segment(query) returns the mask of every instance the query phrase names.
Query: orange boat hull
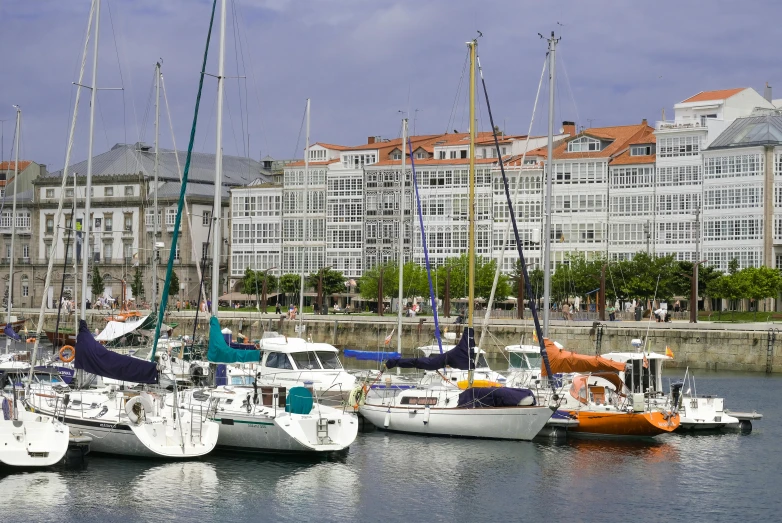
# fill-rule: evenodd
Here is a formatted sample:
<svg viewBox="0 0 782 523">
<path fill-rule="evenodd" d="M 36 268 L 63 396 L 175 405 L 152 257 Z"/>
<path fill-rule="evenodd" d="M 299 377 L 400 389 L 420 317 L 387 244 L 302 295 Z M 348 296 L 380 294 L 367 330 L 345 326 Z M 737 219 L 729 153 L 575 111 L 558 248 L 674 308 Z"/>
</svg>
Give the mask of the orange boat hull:
<svg viewBox="0 0 782 523">
<path fill-rule="evenodd" d="M 568 430 L 573 432 L 587 434 L 611 436 L 632 436 L 649 437 L 673 431 L 680 425 L 680 419 L 678 414 L 669 415 L 667 420 L 662 412 L 607 412 L 578 410 L 580 411 L 569 411 L 570 415 L 578 419 L 579 423 L 577 427 Z"/>
</svg>

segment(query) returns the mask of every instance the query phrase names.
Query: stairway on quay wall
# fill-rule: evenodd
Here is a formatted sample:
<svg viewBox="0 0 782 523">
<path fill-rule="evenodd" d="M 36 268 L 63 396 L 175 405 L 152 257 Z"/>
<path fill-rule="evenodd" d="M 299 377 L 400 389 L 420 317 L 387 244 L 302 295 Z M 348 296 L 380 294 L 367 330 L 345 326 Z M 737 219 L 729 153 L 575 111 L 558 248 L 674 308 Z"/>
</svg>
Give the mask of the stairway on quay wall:
<svg viewBox="0 0 782 523">
<path fill-rule="evenodd" d="M 600 353 L 615 351 L 632 351 L 631 340 L 648 336 L 648 350 L 663 353 L 667 345 L 676 357 L 665 366 L 684 368 L 712 370 L 764 372 L 782 372 L 782 333 L 776 332 L 773 324 L 765 323 L 726 324 L 710 323 L 689 324 L 685 322 L 659 323 L 621 321 L 617 322 L 603 322 Z M 338 347 L 365 350 L 396 350 L 397 342 L 396 332 L 388 346 L 384 345 L 384 340 L 396 326 L 396 318 L 392 316 L 304 316 L 305 334 L 314 341 L 330 343 Z M 231 329 L 235 336 L 239 331 L 252 339 L 258 339 L 265 330 L 271 330 L 290 337 L 298 336 L 298 323 L 273 314 L 221 312 L 220 325 Z M 488 352 L 490 361 L 497 361 L 497 368 L 503 368 L 504 357 L 501 353 L 503 346 L 520 343 L 531 344 L 533 329 L 531 320 L 491 320 L 482 348 Z M 583 354 L 595 354 L 599 328 L 588 321 L 551 321 L 549 335 L 567 349 Z M 416 347 L 435 343 L 432 317 L 405 318 L 402 331 L 403 353 L 412 356 Z M 167 313 L 166 321 L 179 323 L 174 335 L 192 334 L 195 315 L 193 311 Z M 102 329 L 105 325 L 105 311 L 89 311 L 88 322 L 92 329 Z M 460 336 L 462 327 L 453 324 L 453 319 L 445 319 L 440 328 Z M 206 335 L 208 319 L 199 314 L 197 334 Z M 45 328 L 53 330 L 57 313 L 46 313 Z M 61 325 L 72 327 L 73 319 L 61 319 Z M 476 327 L 476 339 L 480 337 L 481 328 Z M 445 339 L 443 343 L 457 343 Z"/>
</svg>

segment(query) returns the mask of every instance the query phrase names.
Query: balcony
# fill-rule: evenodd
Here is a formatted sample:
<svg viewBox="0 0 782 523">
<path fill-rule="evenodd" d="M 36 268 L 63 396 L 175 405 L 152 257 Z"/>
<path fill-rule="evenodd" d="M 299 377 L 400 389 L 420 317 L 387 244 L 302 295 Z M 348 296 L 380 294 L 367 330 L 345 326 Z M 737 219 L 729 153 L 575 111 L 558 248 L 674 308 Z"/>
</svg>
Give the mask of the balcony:
<svg viewBox="0 0 782 523">
<path fill-rule="evenodd" d="M 27 257 L 21 257 L 17 259 L 16 263 L 20 264 L 21 265 L 29 265 L 33 262 L 31 262 L 31 258 Z"/>
<path fill-rule="evenodd" d="M 686 120 L 682 121 L 656 121 L 655 129 L 659 131 L 674 130 L 705 130 L 708 128 L 704 120 Z"/>
</svg>

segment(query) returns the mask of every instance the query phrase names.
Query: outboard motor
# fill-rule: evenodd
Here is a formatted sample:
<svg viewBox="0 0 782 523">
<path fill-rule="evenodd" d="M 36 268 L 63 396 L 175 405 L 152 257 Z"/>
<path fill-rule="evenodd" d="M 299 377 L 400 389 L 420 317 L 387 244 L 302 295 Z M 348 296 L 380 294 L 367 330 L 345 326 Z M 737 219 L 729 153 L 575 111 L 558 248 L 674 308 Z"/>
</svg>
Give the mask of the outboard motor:
<svg viewBox="0 0 782 523">
<path fill-rule="evenodd" d="M 673 412 L 678 412 L 679 406 L 679 401 L 681 397 L 681 390 L 684 383 L 680 381 L 681 382 L 676 382 L 671 384 L 671 392 L 673 408 Z"/>
</svg>

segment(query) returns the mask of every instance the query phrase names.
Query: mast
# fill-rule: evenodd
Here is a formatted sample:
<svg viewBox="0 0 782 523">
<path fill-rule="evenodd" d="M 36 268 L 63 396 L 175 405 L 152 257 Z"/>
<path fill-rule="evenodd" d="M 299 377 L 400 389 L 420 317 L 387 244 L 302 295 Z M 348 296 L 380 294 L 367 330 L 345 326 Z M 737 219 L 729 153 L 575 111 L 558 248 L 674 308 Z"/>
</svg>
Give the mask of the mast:
<svg viewBox="0 0 782 523">
<path fill-rule="evenodd" d="M 402 353 L 402 312 L 403 290 L 404 243 L 404 205 L 405 185 L 406 175 L 405 171 L 406 161 L 406 149 L 408 126 L 408 118 L 402 119 L 402 165 L 400 203 L 399 228 L 399 255 L 398 268 L 399 272 L 398 283 L 398 295 L 397 348 L 397 352 Z"/>
<path fill-rule="evenodd" d="M 16 132 L 15 155 L 14 178 L 13 197 L 11 223 L 11 235 L 9 272 L 8 289 L 7 316 L 7 324 L 11 324 L 12 296 L 13 292 L 14 250 L 16 222 L 16 211 L 17 197 L 19 158 L 20 141 L 21 111 L 20 107 L 15 105 L 16 111 Z M 11 336 L 7 336 L 7 350 L 10 351 L 12 340 Z"/>
<path fill-rule="evenodd" d="M 548 127 L 548 140 L 546 172 L 545 220 L 544 234 L 542 240 L 544 247 L 544 296 L 543 313 L 544 317 L 543 328 L 543 336 L 548 338 L 548 332 L 550 313 L 551 262 L 550 240 L 552 225 L 552 196 L 553 162 L 554 100 L 555 72 L 555 54 L 558 41 L 552 30 L 548 43 L 549 67 L 549 104 Z"/>
<path fill-rule="evenodd" d="M 91 219 L 90 212 L 92 180 L 92 170 L 94 131 L 94 123 L 97 88 L 97 76 L 99 41 L 100 8 L 101 0 L 95 0 L 96 7 L 94 48 L 92 70 L 92 79 L 90 104 L 88 150 L 86 183 L 85 192 L 85 202 L 83 224 L 83 242 L 85 254 L 82 265 L 82 283 L 81 296 L 82 302 L 80 319 L 86 320 L 86 302 L 87 290 L 88 262 L 87 255 L 91 255 L 90 246 L 90 223 Z"/>
<path fill-rule="evenodd" d="M 475 258 L 475 143 L 476 139 L 475 126 L 476 122 L 475 115 L 475 93 L 477 40 L 473 40 L 467 44 L 470 50 L 470 132 L 469 170 L 468 174 L 469 178 L 468 225 L 468 327 L 473 328 L 474 304 Z"/>
<path fill-rule="evenodd" d="M 73 257 L 73 272 L 74 283 L 72 300 L 74 308 L 78 302 L 78 258 L 76 255 L 76 250 L 78 242 L 79 234 L 81 234 L 77 226 L 76 217 L 76 213 L 78 208 L 77 199 L 77 174 L 79 173 L 74 172 L 73 179 L 73 209 L 71 226 L 74 232 Z M 79 315 L 74 313 L 74 336 L 78 331 Z M 86 246 L 89 243 L 85 243 L 83 236 L 82 239 L 82 248 L 85 253 L 82 254 L 86 256 Z M 65 279 L 65 273 L 63 273 L 63 279 Z"/>
<path fill-rule="evenodd" d="M 212 272 L 212 315 L 216 317 L 218 313 L 218 306 L 220 274 L 219 270 L 221 251 L 221 213 L 222 193 L 221 189 L 222 179 L 222 125 L 223 111 L 225 29 L 226 25 L 226 0 L 221 0 L 220 13 L 220 36 L 217 83 L 217 115 L 215 180 L 215 194 L 213 208 L 213 240 L 212 251 L 213 255 Z"/>
<path fill-rule="evenodd" d="M 309 173 L 309 157 L 310 135 L 310 99 L 308 98 L 306 102 L 306 136 L 305 159 L 304 185 L 303 196 L 303 232 L 302 243 L 306 242 L 307 230 L 307 206 Z M 303 338 L 303 324 L 304 292 L 305 256 L 305 248 L 303 244 L 301 248 L 300 293 L 299 306 L 299 336 Z"/>
<path fill-rule="evenodd" d="M 155 145 L 153 190 L 154 194 L 153 238 L 152 247 L 152 271 L 153 275 L 152 290 L 152 310 L 154 313 L 157 309 L 157 300 L 158 256 L 157 248 L 158 228 L 158 186 L 159 164 L 159 122 L 160 88 L 161 65 L 158 61 L 155 66 L 155 87 L 156 91 L 155 100 Z"/>
</svg>

